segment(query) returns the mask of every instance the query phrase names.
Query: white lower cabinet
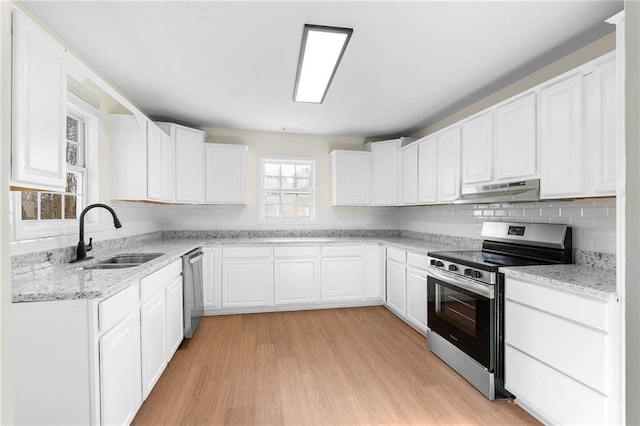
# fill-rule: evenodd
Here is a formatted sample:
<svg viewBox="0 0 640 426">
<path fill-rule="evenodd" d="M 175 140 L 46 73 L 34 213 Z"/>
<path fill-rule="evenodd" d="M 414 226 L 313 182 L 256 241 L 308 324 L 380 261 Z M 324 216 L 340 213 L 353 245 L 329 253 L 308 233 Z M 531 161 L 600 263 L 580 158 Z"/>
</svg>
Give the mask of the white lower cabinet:
<svg viewBox="0 0 640 426">
<path fill-rule="evenodd" d="M 335 302 L 359 300 L 364 299 L 364 285 L 365 271 L 364 246 L 322 246 L 322 293 L 321 298 L 322 302 Z"/>
<path fill-rule="evenodd" d="M 505 282 L 505 388 L 517 397 L 516 401 L 546 423 L 559 424 L 620 424 L 620 387 L 614 378 L 619 377 L 619 337 L 615 332 L 619 319 L 618 301 L 576 294 L 559 289 L 508 277 Z"/>
<path fill-rule="evenodd" d="M 406 299 L 406 266 L 404 261 L 399 261 L 389 258 L 389 253 L 387 257 L 386 279 L 387 277 L 386 302 L 387 306 L 391 308 L 396 314 L 403 318 L 405 317 Z M 396 249 L 388 249 L 389 252 Z"/>
<path fill-rule="evenodd" d="M 169 361 L 178 348 L 184 337 L 184 327 L 183 323 L 184 319 L 183 310 L 183 283 L 182 276 L 174 279 L 166 288 L 165 295 L 167 322 L 166 360 Z"/>
<path fill-rule="evenodd" d="M 267 306 L 273 304 L 273 281 L 271 247 L 223 247 L 222 252 L 222 307 L 240 307 Z"/>
<path fill-rule="evenodd" d="M 204 247 L 202 248 L 204 256 L 203 261 L 203 292 L 205 313 L 206 312 L 211 309 L 221 308 L 222 280 L 221 247 Z"/>
<path fill-rule="evenodd" d="M 386 249 L 384 246 L 376 245 L 366 246 L 366 283 L 365 298 L 372 300 L 385 300 L 386 288 L 385 284 L 386 258 Z"/>
<path fill-rule="evenodd" d="M 141 364 L 140 357 L 141 346 L 140 341 L 141 331 L 140 316 L 138 312 L 132 312 L 125 320 L 101 337 L 99 341 L 100 363 L 100 375 L 101 425 L 126 425 L 131 423 L 142 401 L 140 392 L 141 374 L 140 368 Z"/>
<path fill-rule="evenodd" d="M 319 247 L 276 247 L 274 250 L 274 299 L 276 305 L 300 303 L 318 303 L 319 299 Z"/>
<path fill-rule="evenodd" d="M 427 330 L 427 316 L 428 312 L 427 305 L 427 278 L 426 271 L 412 267 L 408 267 L 406 275 L 406 297 L 407 301 L 406 310 L 406 320 L 425 334 Z"/>
</svg>

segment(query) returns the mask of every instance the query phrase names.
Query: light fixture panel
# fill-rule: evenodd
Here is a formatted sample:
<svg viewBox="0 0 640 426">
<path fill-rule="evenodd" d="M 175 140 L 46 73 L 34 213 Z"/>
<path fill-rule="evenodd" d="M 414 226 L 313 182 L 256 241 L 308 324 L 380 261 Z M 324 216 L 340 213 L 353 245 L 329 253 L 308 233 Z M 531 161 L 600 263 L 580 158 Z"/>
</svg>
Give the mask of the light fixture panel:
<svg viewBox="0 0 640 426">
<path fill-rule="evenodd" d="M 353 29 L 305 24 L 304 28 L 295 87 L 294 92 L 294 101 L 308 103 L 322 103 L 335 74 L 344 52 L 353 32 Z"/>
</svg>

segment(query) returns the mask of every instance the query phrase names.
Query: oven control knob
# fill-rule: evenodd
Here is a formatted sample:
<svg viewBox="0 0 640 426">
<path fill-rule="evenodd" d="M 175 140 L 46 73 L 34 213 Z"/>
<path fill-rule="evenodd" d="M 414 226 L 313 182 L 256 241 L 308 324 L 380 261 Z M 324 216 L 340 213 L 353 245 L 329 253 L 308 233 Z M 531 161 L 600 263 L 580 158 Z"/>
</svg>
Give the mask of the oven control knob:
<svg viewBox="0 0 640 426">
<path fill-rule="evenodd" d="M 469 268 L 466 268 L 464 271 L 464 275 L 467 276 L 472 276 L 473 272 L 473 270 Z"/>
<path fill-rule="evenodd" d="M 473 271 L 472 276 L 474 278 L 478 279 L 482 278 L 482 273 L 479 271 Z"/>
<path fill-rule="evenodd" d="M 444 265 L 444 263 L 440 261 L 436 261 L 435 264 L 436 267 L 443 267 Z"/>
<path fill-rule="evenodd" d="M 435 259 L 431 259 L 430 261 L 430 265 L 433 266 L 437 265 L 436 264 L 436 260 Z"/>
<path fill-rule="evenodd" d="M 452 264 L 448 266 L 448 270 L 451 271 L 458 271 L 458 267 L 455 265 Z"/>
</svg>

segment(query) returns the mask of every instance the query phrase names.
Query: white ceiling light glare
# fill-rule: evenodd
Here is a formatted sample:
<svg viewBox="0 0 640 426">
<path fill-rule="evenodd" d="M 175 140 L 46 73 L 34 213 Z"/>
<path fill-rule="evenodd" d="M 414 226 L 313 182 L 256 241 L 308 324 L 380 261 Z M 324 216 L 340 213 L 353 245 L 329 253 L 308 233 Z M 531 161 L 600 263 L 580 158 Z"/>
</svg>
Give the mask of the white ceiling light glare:
<svg viewBox="0 0 640 426">
<path fill-rule="evenodd" d="M 293 100 L 297 102 L 310 103 L 322 103 L 335 74 L 354 29 L 305 24 L 302 41 Z"/>
</svg>

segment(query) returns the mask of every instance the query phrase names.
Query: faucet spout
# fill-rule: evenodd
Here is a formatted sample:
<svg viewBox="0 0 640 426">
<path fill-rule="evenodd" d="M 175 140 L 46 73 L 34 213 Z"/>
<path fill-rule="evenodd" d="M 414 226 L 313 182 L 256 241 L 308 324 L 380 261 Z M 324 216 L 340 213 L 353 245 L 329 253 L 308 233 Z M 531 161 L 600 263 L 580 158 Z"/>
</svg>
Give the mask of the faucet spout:
<svg viewBox="0 0 640 426">
<path fill-rule="evenodd" d="M 79 240 L 76 253 L 76 259 L 72 263 L 88 259 L 87 254 L 88 251 L 92 250 L 92 238 L 90 238 L 89 244 L 85 246 L 84 239 L 84 221 L 86 213 L 90 210 L 94 208 L 99 207 L 103 208 L 109 211 L 114 219 L 114 225 L 115 229 L 123 227 L 114 210 L 109 206 L 105 204 L 100 203 L 96 203 L 88 206 L 83 209 L 80 215 L 79 220 Z"/>
</svg>

